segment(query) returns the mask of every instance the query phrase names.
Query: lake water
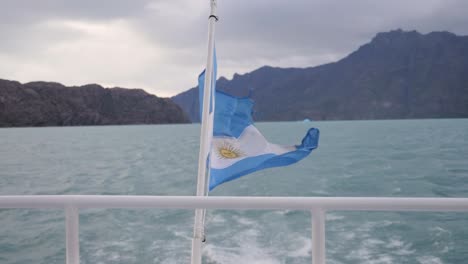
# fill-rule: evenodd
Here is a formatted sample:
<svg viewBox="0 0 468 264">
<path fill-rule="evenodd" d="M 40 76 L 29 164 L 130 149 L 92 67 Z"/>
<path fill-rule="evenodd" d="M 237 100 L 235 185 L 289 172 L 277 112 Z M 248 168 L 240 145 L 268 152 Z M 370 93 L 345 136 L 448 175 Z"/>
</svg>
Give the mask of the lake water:
<svg viewBox="0 0 468 264">
<path fill-rule="evenodd" d="M 468 197 L 468 119 L 423 120 L 257 123 L 258 127 L 270 141 L 283 144 L 297 144 L 310 125 L 321 129 L 320 147 L 306 159 L 292 166 L 261 171 L 218 187 L 209 195 L 256 196 L 374 196 L 407 197 Z M 160 125 L 156 126 L 127 126 L 0 129 L 0 195 L 43 194 L 173 195 L 191 195 L 195 194 L 199 132 L 199 125 Z M 332 212 L 327 215 L 326 230 L 328 263 L 333 264 L 405 264 L 468 263 L 468 213 L 422 213 Z M 193 217 L 193 211 L 177 210 L 93 210 L 81 210 L 80 221 L 81 262 L 90 264 L 114 263 L 189 263 Z M 298 211 L 244 211 L 210 210 L 207 216 L 207 243 L 204 250 L 205 263 L 237 264 L 242 263 L 275 264 L 280 263 L 311 263 L 310 213 Z M 0 264 L 47 263 L 65 263 L 65 239 L 64 212 L 59 210 L 0 209 Z"/>
</svg>

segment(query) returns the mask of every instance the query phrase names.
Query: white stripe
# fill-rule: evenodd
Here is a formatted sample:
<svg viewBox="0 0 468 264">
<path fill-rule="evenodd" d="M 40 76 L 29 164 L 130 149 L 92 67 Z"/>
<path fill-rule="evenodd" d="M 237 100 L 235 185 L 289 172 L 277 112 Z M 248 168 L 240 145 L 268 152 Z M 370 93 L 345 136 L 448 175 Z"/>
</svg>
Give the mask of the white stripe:
<svg viewBox="0 0 468 264">
<path fill-rule="evenodd" d="M 257 129 L 252 125 L 247 126 L 239 137 L 240 138 L 226 137 L 213 137 L 211 157 L 211 167 L 217 169 L 223 169 L 232 165 L 235 163 L 248 157 L 257 156 L 267 154 L 273 154 L 280 155 L 297 149 L 293 146 L 282 146 L 269 143 Z M 229 150 L 238 155 L 236 158 L 228 158 L 220 152 L 222 149 Z"/>
</svg>

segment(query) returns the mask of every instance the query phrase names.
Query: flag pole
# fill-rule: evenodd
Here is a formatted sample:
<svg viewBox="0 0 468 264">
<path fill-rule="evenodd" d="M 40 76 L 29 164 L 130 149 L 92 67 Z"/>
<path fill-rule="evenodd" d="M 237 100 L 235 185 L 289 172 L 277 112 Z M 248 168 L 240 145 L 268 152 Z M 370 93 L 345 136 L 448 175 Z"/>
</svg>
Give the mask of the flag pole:
<svg viewBox="0 0 468 264">
<path fill-rule="evenodd" d="M 210 114 L 210 102 L 211 92 L 212 82 L 217 80 L 212 80 L 213 70 L 214 43 L 215 23 L 217 21 L 216 12 L 217 5 L 216 0 L 210 0 L 211 9 L 209 19 L 208 46 L 208 53 L 206 67 L 204 84 L 203 103 L 201 123 L 200 144 L 198 167 L 197 186 L 196 196 L 205 196 L 207 187 L 207 161 L 211 145 L 213 121 L 213 113 Z M 205 240 L 204 227 L 204 209 L 196 209 L 195 214 L 193 234 L 192 245 L 191 264 L 201 264 L 202 258 L 202 244 Z"/>
</svg>

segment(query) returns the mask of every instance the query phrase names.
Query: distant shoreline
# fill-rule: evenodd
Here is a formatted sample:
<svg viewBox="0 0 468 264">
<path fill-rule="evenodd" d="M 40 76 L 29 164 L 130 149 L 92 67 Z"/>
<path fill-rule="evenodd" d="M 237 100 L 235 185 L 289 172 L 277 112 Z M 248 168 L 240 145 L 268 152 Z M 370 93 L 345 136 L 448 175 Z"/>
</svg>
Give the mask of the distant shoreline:
<svg viewBox="0 0 468 264">
<path fill-rule="evenodd" d="M 318 120 L 305 123 L 301 121 L 255 121 L 256 124 L 281 123 L 300 123 L 305 125 L 309 125 L 313 126 L 314 123 L 320 123 L 343 122 L 370 122 L 401 121 L 405 121 L 412 122 L 433 120 L 436 121 L 463 120 L 468 121 L 468 117 L 464 118 L 434 118 L 404 119 L 364 119 L 356 120 L 358 119 L 350 120 Z M 154 124 L 117 124 L 95 125 L 84 125 L 62 126 L 12 126 L 8 127 L 4 126 L 0 126 L 0 129 L 19 128 L 67 128 L 96 127 L 112 127 L 149 126 L 157 126 L 188 125 L 201 125 L 197 122 L 192 123 L 176 123 Z"/>
<path fill-rule="evenodd" d="M 140 89 L 104 88 L 96 84 L 74 87 L 67 87 L 58 83 L 46 82 L 37 82 L 22 84 L 17 81 L 0 80 L 0 127 L 36 127 L 59 126 L 79 126 L 148 124 L 191 123 L 182 109 L 168 98 L 161 98 L 147 93 Z"/>
</svg>

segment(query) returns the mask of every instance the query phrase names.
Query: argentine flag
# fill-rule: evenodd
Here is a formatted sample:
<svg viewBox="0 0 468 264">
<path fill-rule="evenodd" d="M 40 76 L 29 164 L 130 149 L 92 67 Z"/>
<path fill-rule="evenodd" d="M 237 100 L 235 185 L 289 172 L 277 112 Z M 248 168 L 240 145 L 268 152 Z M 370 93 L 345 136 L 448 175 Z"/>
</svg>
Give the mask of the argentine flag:
<svg viewBox="0 0 468 264">
<path fill-rule="evenodd" d="M 225 182 L 230 181 L 250 173 L 263 169 L 289 165 L 295 163 L 309 155 L 312 150 L 318 147 L 319 130 L 315 128 L 309 129 L 299 146 L 282 146 L 268 142 L 253 124 L 252 114 L 253 102 L 249 97 L 241 98 L 235 97 L 223 92 L 214 89 L 214 85 L 215 81 L 213 81 L 212 88 L 215 94 L 214 103 L 214 118 L 212 144 L 210 155 L 210 170 L 209 189 L 210 191 L 217 186 Z M 204 105 L 202 103 L 205 72 L 199 75 L 200 106 Z M 215 55 L 214 72 L 212 72 L 216 81 L 216 57 Z"/>
</svg>

